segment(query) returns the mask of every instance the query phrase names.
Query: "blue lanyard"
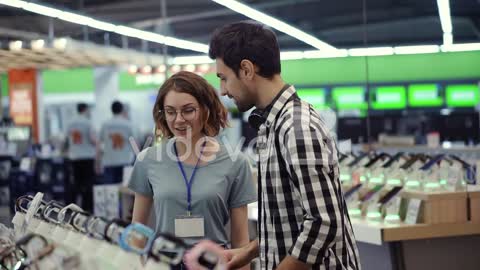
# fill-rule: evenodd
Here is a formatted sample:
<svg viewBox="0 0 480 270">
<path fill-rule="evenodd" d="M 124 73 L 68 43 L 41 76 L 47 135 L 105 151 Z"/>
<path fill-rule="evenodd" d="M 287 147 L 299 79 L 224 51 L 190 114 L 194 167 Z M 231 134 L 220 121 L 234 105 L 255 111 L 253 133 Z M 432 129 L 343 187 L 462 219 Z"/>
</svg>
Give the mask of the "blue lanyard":
<svg viewBox="0 0 480 270">
<path fill-rule="evenodd" d="M 206 142 L 204 142 L 201 149 L 200 154 L 197 161 L 192 173 L 190 180 L 187 180 L 187 177 L 181 161 L 180 160 L 178 156 L 178 152 L 177 150 L 176 143 L 174 143 L 174 147 L 175 153 L 177 157 L 177 162 L 185 182 L 187 189 L 187 213 L 190 217 L 192 209 L 191 204 L 191 189 L 198 166 L 200 160 L 203 153 L 203 152 Z"/>
</svg>

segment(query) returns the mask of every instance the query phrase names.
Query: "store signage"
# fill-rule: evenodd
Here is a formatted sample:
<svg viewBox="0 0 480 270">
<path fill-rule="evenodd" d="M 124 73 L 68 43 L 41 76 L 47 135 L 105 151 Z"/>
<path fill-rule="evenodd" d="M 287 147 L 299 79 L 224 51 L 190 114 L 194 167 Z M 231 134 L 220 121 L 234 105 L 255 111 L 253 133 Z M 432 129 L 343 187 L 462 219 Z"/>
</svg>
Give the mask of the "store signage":
<svg viewBox="0 0 480 270">
<path fill-rule="evenodd" d="M 326 93 L 324 88 L 306 88 L 302 89 L 297 89 L 296 91 L 299 97 L 309 103 L 316 109 L 322 109 L 326 107 Z"/>
<path fill-rule="evenodd" d="M 381 86 L 383 87 L 378 87 L 373 90 L 372 96 L 371 105 L 373 109 L 381 110 L 384 109 L 406 109 L 406 90 L 404 86 Z"/>
<path fill-rule="evenodd" d="M 446 88 L 446 100 L 448 107 L 473 107 L 479 104 L 479 85 L 473 84 L 459 84 L 457 85 L 448 85 Z"/>
<path fill-rule="evenodd" d="M 9 85 L 10 115 L 16 125 L 28 126 L 32 127 L 34 139 L 38 142 L 38 126 L 37 111 L 36 78 L 37 72 L 33 69 L 27 69 L 25 70 L 9 70 L 8 73 Z"/>
<path fill-rule="evenodd" d="M 338 110 L 359 109 L 367 109 L 367 104 L 365 100 L 365 87 L 359 87 L 353 86 L 355 87 L 337 87 L 333 88 L 332 93 L 332 98 Z"/>
<path fill-rule="evenodd" d="M 412 107 L 438 107 L 443 105 L 443 99 L 439 93 L 439 85 L 435 84 L 413 84 L 408 86 L 408 91 L 409 105 Z"/>
</svg>

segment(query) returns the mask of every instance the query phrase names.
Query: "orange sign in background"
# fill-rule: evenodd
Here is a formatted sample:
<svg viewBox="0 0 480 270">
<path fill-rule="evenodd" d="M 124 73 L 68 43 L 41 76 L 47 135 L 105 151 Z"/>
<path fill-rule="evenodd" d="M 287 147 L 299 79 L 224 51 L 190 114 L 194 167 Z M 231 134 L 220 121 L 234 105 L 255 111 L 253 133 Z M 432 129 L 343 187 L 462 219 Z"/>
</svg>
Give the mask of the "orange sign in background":
<svg viewBox="0 0 480 270">
<path fill-rule="evenodd" d="M 8 70 L 9 90 L 9 97 L 10 103 L 9 108 L 10 115 L 16 125 L 27 126 L 31 126 L 33 137 L 35 142 L 38 142 L 39 135 L 38 132 L 38 120 L 36 79 L 37 71 L 34 69 L 27 69 L 23 70 Z"/>
</svg>

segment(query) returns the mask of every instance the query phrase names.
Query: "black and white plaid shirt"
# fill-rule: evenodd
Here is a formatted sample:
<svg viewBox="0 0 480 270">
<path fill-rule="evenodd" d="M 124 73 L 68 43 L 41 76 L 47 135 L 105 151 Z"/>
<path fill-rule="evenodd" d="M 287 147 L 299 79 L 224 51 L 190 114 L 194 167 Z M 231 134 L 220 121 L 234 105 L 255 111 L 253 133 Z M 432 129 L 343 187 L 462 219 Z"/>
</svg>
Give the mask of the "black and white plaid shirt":
<svg viewBox="0 0 480 270">
<path fill-rule="evenodd" d="M 312 265 L 312 269 L 361 269 L 358 253 L 339 178 L 339 170 L 336 144 L 325 125 L 313 108 L 307 103 L 299 99 L 293 86 L 283 90 L 272 104 L 265 122 L 259 127 L 258 134 L 257 148 L 259 155 L 259 195 L 260 257 L 262 269 L 275 269 L 285 257 L 290 255 L 303 262 Z"/>
</svg>

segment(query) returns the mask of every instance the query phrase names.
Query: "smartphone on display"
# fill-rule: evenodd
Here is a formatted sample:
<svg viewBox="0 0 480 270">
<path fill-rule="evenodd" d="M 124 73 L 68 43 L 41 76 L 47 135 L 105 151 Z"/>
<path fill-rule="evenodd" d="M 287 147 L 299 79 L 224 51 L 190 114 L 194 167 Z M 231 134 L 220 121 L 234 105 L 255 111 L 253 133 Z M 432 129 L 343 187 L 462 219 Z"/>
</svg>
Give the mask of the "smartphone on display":
<svg viewBox="0 0 480 270">
<path fill-rule="evenodd" d="M 380 190 L 382 189 L 384 185 L 382 184 L 378 184 L 380 185 L 377 185 L 366 193 L 360 200 L 362 202 L 368 201 L 370 198 Z"/>
<path fill-rule="evenodd" d="M 346 199 L 353 195 L 353 194 L 361 188 L 362 184 L 360 183 L 356 185 L 351 188 L 344 193 L 344 196 Z"/>
<path fill-rule="evenodd" d="M 380 153 L 382 154 L 379 154 L 372 159 L 366 164 L 365 165 L 364 167 L 366 168 L 370 168 L 371 167 L 380 160 L 385 157 L 389 157 L 389 155 L 385 153 Z"/>
<path fill-rule="evenodd" d="M 339 163 L 340 163 L 346 159 L 347 157 L 348 159 L 348 155 L 342 154 L 341 153 L 339 159 Z"/>
<path fill-rule="evenodd" d="M 391 166 L 396 162 L 403 156 L 403 152 L 400 152 L 398 153 L 389 159 L 386 163 L 381 166 L 384 168 L 389 168 Z"/>
<path fill-rule="evenodd" d="M 346 166 L 351 167 L 352 167 L 359 163 L 361 160 L 368 156 L 368 154 L 367 153 L 363 153 L 358 156 L 351 162 Z"/>
<path fill-rule="evenodd" d="M 417 155 L 412 156 L 409 160 L 408 160 L 400 167 L 401 169 L 406 170 L 410 168 L 415 162 L 419 160 L 419 156 Z"/>
<path fill-rule="evenodd" d="M 401 191 L 403 187 L 399 186 L 397 186 L 392 189 L 386 194 L 381 198 L 380 198 L 378 202 L 383 205 L 384 204 L 388 203 L 391 199 Z"/>
<path fill-rule="evenodd" d="M 419 169 L 424 171 L 428 170 L 434 165 L 438 162 L 440 162 L 444 157 L 443 153 L 432 158 Z"/>
</svg>

